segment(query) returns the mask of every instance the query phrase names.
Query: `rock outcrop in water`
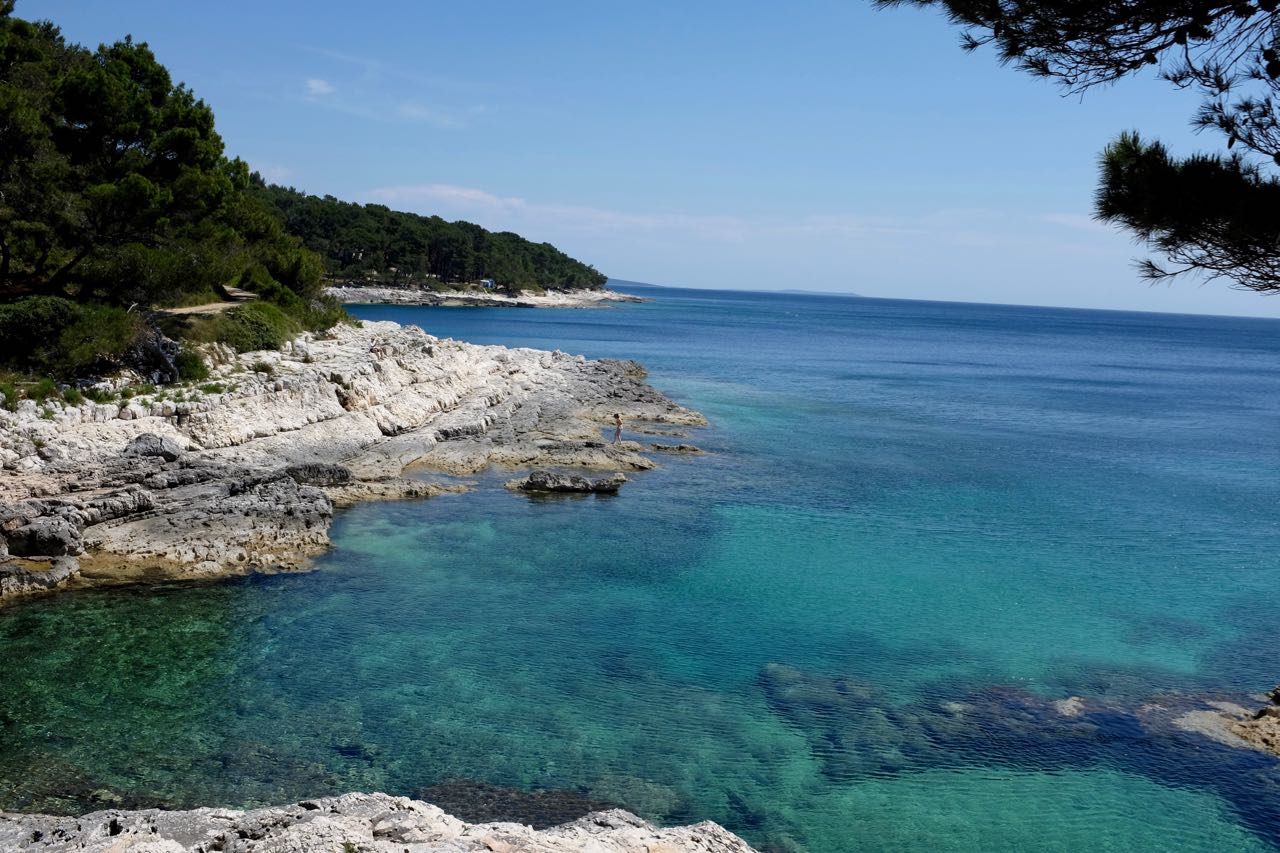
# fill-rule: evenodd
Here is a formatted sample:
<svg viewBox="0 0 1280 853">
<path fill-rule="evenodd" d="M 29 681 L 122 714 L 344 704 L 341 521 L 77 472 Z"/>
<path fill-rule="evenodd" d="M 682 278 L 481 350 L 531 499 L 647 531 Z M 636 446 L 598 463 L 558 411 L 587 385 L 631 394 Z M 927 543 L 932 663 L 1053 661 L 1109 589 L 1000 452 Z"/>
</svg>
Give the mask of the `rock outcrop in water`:
<svg viewBox="0 0 1280 853">
<path fill-rule="evenodd" d="M 242 811 L 206 808 L 189 811 L 102 811 L 80 817 L 0 814 L 0 849 L 11 851 L 83 851 L 87 853 L 214 853 L 311 853 L 351 851 L 366 853 L 461 853 L 465 851 L 565 853 L 695 851 L 706 853 L 750 853 L 751 848 L 736 836 L 711 821 L 687 827 L 660 829 L 622 810 L 600 811 L 561 826 L 540 830 L 514 823 L 467 824 L 426 803 L 382 794 L 350 794 L 282 807 Z"/>
<path fill-rule="evenodd" d="M 1280 685 L 1266 693 L 1267 704 L 1243 719 L 1228 717 L 1230 731 L 1237 736 L 1267 751 L 1280 755 Z"/>
<path fill-rule="evenodd" d="M 510 480 L 505 484 L 508 489 L 527 492 L 542 493 L 616 494 L 626 481 L 625 474 L 615 473 L 607 477 L 593 478 L 541 470 L 535 470 L 526 477 Z"/>
<path fill-rule="evenodd" d="M 362 500 L 428 496 L 462 488 L 404 476 L 410 468 L 465 475 L 494 464 L 636 471 L 655 465 L 636 443 L 605 444 L 600 433 L 617 412 L 633 422 L 681 427 L 706 423 L 701 416 L 672 402 L 644 382 L 644 369 L 633 362 L 591 361 L 562 353 L 465 344 L 392 323 L 366 323 L 298 339 L 281 352 L 240 354 L 214 348 L 214 373 L 202 386 L 140 396 L 119 404 L 43 405 L 21 400 L 15 412 L 0 411 L 0 566 L 0 598 L 53 587 L 67 582 L 166 577 L 202 577 L 300 568 L 326 547 L 333 508 Z"/>
</svg>

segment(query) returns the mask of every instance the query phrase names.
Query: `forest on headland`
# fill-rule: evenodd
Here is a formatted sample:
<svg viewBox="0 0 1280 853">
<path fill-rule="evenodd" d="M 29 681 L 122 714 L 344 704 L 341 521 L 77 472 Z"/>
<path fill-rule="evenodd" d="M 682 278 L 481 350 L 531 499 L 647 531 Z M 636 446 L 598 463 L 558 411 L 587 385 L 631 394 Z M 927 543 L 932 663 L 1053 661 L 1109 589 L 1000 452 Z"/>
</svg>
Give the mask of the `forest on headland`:
<svg viewBox="0 0 1280 853">
<path fill-rule="evenodd" d="M 300 331 L 321 331 L 346 318 L 344 310 L 324 292 L 329 279 L 372 278 L 382 283 L 465 284 L 489 278 L 501 290 L 599 287 L 606 277 L 550 246 L 474 225 L 306 195 L 293 189 L 267 185 L 243 160 L 228 156 L 211 108 L 183 83 L 176 83 L 145 42 L 128 38 L 93 49 L 68 42 L 54 22 L 25 20 L 14 15 L 14 0 L 0 0 L 0 216 L 0 394 L 10 406 L 18 395 L 13 386 L 29 385 L 22 393 L 52 393 L 53 381 L 104 374 L 127 365 L 158 381 L 201 378 L 202 362 L 188 343 L 223 342 L 240 351 L 277 347 Z M 225 301 L 232 287 L 256 297 L 227 311 L 171 316 L 160 309 Z"/>
<path fill-rule="evenodd" d="M 337 278 L 354 279 L 378 278 L 381 284 L 449 285 L 490 279 L 502 290 L 571 289 L 601 287 L 608 278 L 589 265 L 573 259 L 549 243 L 535 243 L 511 232 L 492 232 L 466 221 L 449 222 L 439 217 L 394 211 L 384 205 L 344 202 L 331 196 L 317 197 L 289 188 L 267 184 L 253 175 L 252 192 L 280 215 L 287 232 L 300 238 L 305 247 L 323 256 L 328 273 Z"/>
</svg>

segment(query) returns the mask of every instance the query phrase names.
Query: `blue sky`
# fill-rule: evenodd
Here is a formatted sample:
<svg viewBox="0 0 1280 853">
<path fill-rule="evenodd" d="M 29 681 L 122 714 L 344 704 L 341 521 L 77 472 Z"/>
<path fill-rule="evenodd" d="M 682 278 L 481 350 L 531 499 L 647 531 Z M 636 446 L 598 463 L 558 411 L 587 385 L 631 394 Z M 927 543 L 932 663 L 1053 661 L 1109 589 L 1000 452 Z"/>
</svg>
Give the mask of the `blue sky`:
<svg viewBox="0 0 1280 853">
<path fill-rule="evenodd" d="M 1280 316 L 1280 300 L 1193 281 L 1150 287 L 1131 266 L 1142 249 L 1089 219 L 1098 153 L 1119 131 L 1135 127 L 1183 153 L 1218 147 L 1216 137 L 1195 138 L 1187 124 L 1197 99 L 1151 79 L 1130 80 L 1079 99 L 958 47 L 958 33 L 935 12 L 910 9 L 875 11 L 867 1 L 645 3 L 392 0 L 367 4 L 230 0 L 216 4 L 154 0 L 18 0 L 18 15 L 53 19 L 72 40 L 94 45 L 132 33 L 212 106 L 228 148 L 273 180 L 313 192 L 471 221 L 553 243 L 618 278 L 684 286 L 849 291 L 872 296 Z"/>
</svg>

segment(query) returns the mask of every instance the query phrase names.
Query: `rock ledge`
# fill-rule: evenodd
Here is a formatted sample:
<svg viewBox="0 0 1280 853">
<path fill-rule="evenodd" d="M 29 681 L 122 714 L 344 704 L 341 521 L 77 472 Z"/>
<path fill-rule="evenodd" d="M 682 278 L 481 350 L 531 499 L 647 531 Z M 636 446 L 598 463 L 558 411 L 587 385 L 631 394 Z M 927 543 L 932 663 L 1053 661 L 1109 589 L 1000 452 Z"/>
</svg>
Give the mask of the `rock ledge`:
<svg viewBox="0 0 1280 853">
<path fill-rule="evenodd" d="M 638 430 L 705 425 L 701 415 L 676 404 L 644 382 L 644 369 L 634 362 L 587 359 L 558 352 L 474 345 L 431 336 L 419 329 L 386 322 L 366 322 L 292 340 L 280 351 L 237 354 L 215 344 L 205 351 L 212 370 L 208 381 L 149 391 L 116 404 L 19 401 L 15 412 L 0 410 L 0 567 L 0 600 L 55 587 L 168 577 L 193 578 L 302 569 L 326 547 L 334 508 L 360 501 L 426 497 L 467 488 L 466 484 L 425 478 L 421 472 L 466 476 L 494 465 L 516 469 L 545 467 L 627 473 L 656 466 L 637 443 L 606 444 L 601 437 L 618 413 Z"/>
<path fill-rule="evenodd" d="M 281 807 L 244 811 L 208 808 L 185 811 L 100 811 L 77 818 L 0 813 L 0 849 L 7 851 L 79 851 L 83 853 L 315 853 L 413 853 L 483 851 L 487 853 L 579 853 L 680 853 L 749 853 L 753 849 L 735 835 L 712 822 L 662 830 L 623 810 L 596 812 L 567 824 L 540 831 L 514 823 L 468 824 L 427 803 L 390 795 L 354 793 Z"/>
</svg>

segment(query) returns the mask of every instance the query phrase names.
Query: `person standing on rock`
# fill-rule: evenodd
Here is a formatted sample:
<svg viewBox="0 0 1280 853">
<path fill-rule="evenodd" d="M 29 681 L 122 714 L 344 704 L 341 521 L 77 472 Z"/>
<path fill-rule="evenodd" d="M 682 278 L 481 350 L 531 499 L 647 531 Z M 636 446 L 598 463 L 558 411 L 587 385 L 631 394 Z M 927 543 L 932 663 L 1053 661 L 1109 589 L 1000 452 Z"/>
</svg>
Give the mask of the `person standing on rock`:
<svg viewBox="0 0 1280 853">
<path fill-rule="evenodd" d="M 623 423 L 620 413 L 615 413 L 614 418 L 614 424 L 615 428 L 613 440 L 613 444 L 619 444 L 621 440 Z"/>
</svg>

